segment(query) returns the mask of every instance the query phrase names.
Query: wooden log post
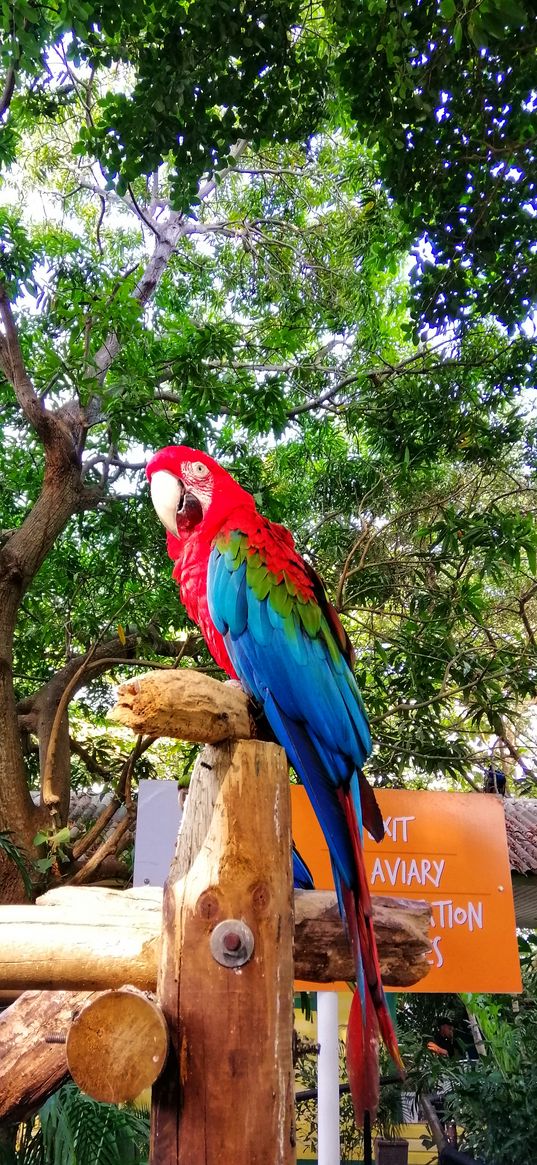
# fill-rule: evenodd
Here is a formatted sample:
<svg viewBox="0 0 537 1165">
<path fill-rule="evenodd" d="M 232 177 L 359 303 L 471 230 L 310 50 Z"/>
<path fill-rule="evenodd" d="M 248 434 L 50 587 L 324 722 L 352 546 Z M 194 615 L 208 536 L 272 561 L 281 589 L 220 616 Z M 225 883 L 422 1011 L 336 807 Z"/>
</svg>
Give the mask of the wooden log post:
<svg viewBox="0 0 537 1165">
<path fill-rule="evenodd" d="M 153 1089 L 151 1165 L 219 1165 L 226 1160 L 237 1165 L 290 1165 L 294 1160 L 292 1033 L 293 975 L 293 919 L 289 783 L 285 755 L 276 745 L 244 740 L 204 751 L 193 776 L 175 861 L 164 892 L 162 951 L 157 995 L 168 1023 L 173 1047 L 165 1071 Z"/>
<path fill-rule="evenodd" d="M 162 951 L 157 994 L 169 1027 L 173 1048 L 164 1072 L 153 1091 L 151 1165 L 216 1165 L 229 1160 L 239 1165 L 289 1165 L 294 1160 L 292 1063 L 293 927 L 289 785 L 285 755 L 277 746 L 255 741 L 242 741 L 204 750 L 193 777 L 175 860 L 164 893 Z"/>
</svg>

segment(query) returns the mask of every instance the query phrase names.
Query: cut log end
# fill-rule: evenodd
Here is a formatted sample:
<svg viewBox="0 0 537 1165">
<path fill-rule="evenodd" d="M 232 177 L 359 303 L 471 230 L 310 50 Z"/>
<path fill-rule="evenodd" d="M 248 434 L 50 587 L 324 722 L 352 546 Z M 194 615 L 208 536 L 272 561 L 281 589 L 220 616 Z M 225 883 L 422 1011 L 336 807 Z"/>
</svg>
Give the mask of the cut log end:
<svg viewBox="0 0 537 1165">
<path fill-rule="evenodd" d="M 66 1051 L 68 1068 L 76 1084 L 95 1100 L 113 1103 L 132 1101 L 145 1089 L 152 1085 L 162 1070 L 167 1054 L 168 1040 L 167 1027 L 160 1008 L 157 1003 L 135 988 L 125 987 L 120 990 L 106 991 L 87 1003 L 74 1018 L 68 1033 Z"/>
</svg>

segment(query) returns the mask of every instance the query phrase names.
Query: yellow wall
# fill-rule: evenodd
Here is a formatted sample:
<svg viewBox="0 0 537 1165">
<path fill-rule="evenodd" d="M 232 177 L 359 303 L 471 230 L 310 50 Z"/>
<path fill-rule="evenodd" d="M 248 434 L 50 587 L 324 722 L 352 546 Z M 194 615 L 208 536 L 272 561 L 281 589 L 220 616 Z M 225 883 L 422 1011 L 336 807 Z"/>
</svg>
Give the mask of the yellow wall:
<svg viewBox="0 0 537 1165">
<path fill-rule="evenodd" d="M 409 1165 L 438 1165 L 438 1156 L 436 1150 L 424 1149 L 420 1137 L 430 1135 L 425 1124 L 402 1125 L 398 1135 L 409 1141 Z M 297 1148 L 297 1161 L 315 1162 L 316 1158 L 298 1139 Z"/>
</svg>

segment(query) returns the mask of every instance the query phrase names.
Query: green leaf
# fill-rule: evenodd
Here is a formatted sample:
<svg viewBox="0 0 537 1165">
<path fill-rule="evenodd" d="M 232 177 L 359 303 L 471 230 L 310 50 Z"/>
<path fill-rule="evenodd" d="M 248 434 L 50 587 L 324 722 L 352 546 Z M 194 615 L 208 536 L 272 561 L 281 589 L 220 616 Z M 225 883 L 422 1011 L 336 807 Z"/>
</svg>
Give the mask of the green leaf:
<svg viewBox="0 0 537 1165">
<path fill-rule="evenodd" d="M 51 868 L 54 863 L 54 858 L 51 856 L 48 857 L 40 858 L 36 860 L 35 864 L 38 870 L 42 872 L 47 872 Z"/>
<path fill-rule="evenodd" d="M 455 15 L 457 10 L 456 7 L 455 0 L 441 0 L 440 9 L 441 13 L 445 20 L 451 21 Z"/>
</svg>

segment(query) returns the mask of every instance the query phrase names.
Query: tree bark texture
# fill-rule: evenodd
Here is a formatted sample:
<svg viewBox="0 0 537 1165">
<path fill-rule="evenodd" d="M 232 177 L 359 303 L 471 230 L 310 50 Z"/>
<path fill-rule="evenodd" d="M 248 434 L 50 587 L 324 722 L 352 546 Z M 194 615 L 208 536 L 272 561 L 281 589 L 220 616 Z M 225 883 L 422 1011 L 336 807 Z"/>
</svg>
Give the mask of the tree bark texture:
<svg viewBox="0 0 537 1165">
<path fill-rule="evenodd" d="M 213 750 L 210 764 L 217 789 L 215 804 L 202 826 L 202 846 L 185 876 L 181 874 L 193 851 L 187 821 L 181 825 L 178 860 L 172 868 L 164 893 L 162 950 L 157 994 L 169 1026 L 172 1048 L 166 1068 L 153 1090 L 151 1165 L 218 1165 L 225 1160 L 240 1165 L 290 1165 L 294 1160 L 292 1035 L 293 937 L 290 802 L 287 765 L 283 751 L 275 745 L 251 741 L 224 744 Z M 253 938 L 253 954 L 242 966 L 218 961 L 213 944 L 223 923 L 221 961 L 226 959 L 225 936 L 235 937 L 237 929 L 245 925 Z M 208 773 L 199 767 L 197 780 L 204 782 Z"/>
<path fill-rule="evenodd" d="M 65 1044 L 48 1042 L 49 1037 L 65 1037 L 74 1012 L 90 998 L 90 992 L 52 991 L 29 992 L 21 995 L 0 1017 L 0 1120 L 13 1122 L 25 1119 L 41 1105 L 62 1083 L 68 1075 Z"/>
</svg>

